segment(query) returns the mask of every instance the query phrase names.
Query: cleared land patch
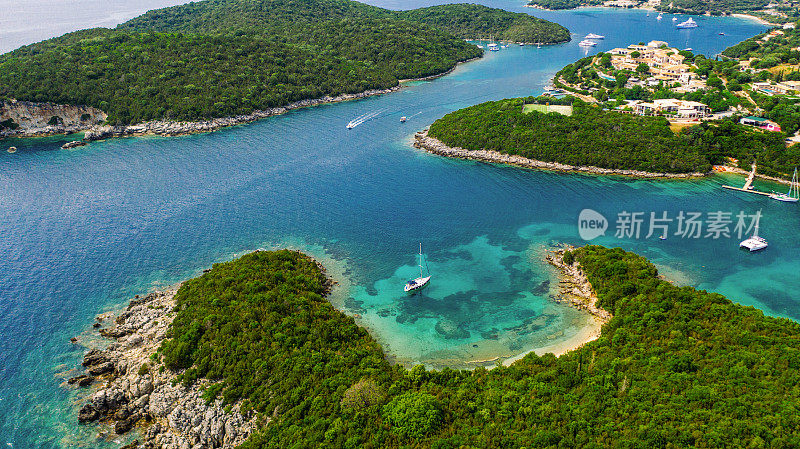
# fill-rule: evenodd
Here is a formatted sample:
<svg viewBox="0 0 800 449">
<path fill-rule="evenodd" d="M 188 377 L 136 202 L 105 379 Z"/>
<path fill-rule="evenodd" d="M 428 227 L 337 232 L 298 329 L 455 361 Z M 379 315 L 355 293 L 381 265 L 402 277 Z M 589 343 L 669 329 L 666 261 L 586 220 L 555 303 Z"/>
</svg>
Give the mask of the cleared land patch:
<svg viewBox="0 0 800 449">
<path fill-rule="evenodd" d="M 544 113 L 548 113 L 555 112 L 567 116 L 571 116 L 573 111 L 572 105 L 556 105 L 534 104 L 525 104 L 523 108 L 523 113 L 527 114 L 533 111 L 536 111 Z"/>
</svg>

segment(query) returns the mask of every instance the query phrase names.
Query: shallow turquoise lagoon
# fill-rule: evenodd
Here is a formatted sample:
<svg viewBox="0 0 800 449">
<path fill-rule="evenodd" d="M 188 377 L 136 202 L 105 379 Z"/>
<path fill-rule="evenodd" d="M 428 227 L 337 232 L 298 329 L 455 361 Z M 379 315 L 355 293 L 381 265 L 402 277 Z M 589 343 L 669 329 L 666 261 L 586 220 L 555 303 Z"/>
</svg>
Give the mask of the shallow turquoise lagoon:
<svg viewBox="0 0 800 449">
<path fill-rule="evenodd" d="M 325 261 L 342 283 L 332 301 L 371 329 L 393 360 L 408 364 L 469 366 L 569 340 L 583 328 L 587 317 L 550 300 L 556 278 L 542 260 L 544 250 L 556 242 L 578 243 L 577 216 L 583 208 L 592 208 L 613 221 L 621 211 L 666 212 L 692 211 L 763 212 L 762 233 L 772 246 L 758 255 L 739 252 L 737 239 L 616 239 L 613 228 L 595 241 L 640 252 L 657 263 L 671 280 L 720 292 L 774 315 L 800 318 L 793 292 L 800 291 L 799 208 L 721 189 L 723 182 L 743 182 L 739 176 L 687 181 L 645 181 L 532 171 L 432 156 L 410 147 L 413 134 L 447 112 L 484 101 L 540 93 L 555 71 L 585 54 L 574 42 L 542 48 L 512 46 L 460 67 L 453 73 L 436 81 L 411 83 L 399 92 L 360 101 L 317 107 L 210 134 L 171 138 L 152 137 L 109 140 L 73 150 L 57 149 L 69 137 L 0 142 L 20 148 L 16 154 L 0 153 L 0 442 L 18 447 L 106 447 L 114 438 L 97 437 L 98 428 L 76 426 L 76 393 L 58 386 L 77 368 L 84 347 L 68 343 L 72 335 L 89 342 L 94 315 L 117 308 L 135 294 L 180 282 L 214 263 L 256 249 L 289 246 L 304 249 Z M 592 31 L 608 38 L 592 52 L 655 38 L 711 55 L 765 28 L 755 23 L 731 18 L 698 18 L 698 29 L 679 31 L 642 11 L 584 10 L 549 14 L 504 1 L 487 4 L 530 13 L 566 24 L 579 38 Z M 415 254 L 421 240 L 434 278 L 429 287 L 412 298 L 402 293 L 403 282 L 417 274 Z M 382 114 L 354 129 L 344 129 L 349 120 L 375 110 Z M 409 8 L 420 5 L 384 3 L 388 6 Z M 412 117 L 401 125 L 400 116 Z"/>
</svg>

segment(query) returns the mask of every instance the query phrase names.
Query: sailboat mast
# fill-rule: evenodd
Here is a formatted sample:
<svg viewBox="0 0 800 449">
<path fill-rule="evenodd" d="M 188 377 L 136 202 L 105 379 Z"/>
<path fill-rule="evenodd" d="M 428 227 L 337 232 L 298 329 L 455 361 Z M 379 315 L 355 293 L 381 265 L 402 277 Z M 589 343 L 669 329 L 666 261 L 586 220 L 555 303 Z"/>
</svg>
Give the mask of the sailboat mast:
<svg viewBox="0 0 800 449">
<path fill-rule="evenodd" d="M 419 252 L 420 257 L 419 262 L 420 274 L 420 278 L 424 277 L 423 276 L 422 256 L 423 257 L 421 242 L 420 243 L 420 254 Z"/>
</svg>

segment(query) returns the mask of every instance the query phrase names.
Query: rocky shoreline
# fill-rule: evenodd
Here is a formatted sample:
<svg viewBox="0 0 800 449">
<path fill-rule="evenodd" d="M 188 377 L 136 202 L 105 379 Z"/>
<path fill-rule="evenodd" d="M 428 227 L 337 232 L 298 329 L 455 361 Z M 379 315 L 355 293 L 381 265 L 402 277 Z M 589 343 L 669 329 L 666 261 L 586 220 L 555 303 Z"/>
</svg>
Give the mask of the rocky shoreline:
<svg viewBox="0 0 800 449">
<path fill-rule="evenodd" d="M 435 138 L 428 135 L 429 129 L 415 133 L 413 146 L 433 154 L 449 157 L 512 165 L 527 168 L 574 172 L 603 175 L 617 175 L 644 178 L 687 179 L 707 176 L 710 173 L 657 173 L 634 170 L 609 169 L 592 166 L 575 166 L 552 162 L 545 162 L 527 158 L 522 156 L 505 154 L 490 150 L 480 150 L 474 151 L 461 148 L 452 148 Z"/>
<path fill-rule="evenodd" d="M 113 341 L 106 349 L 92 349 L 85 355 L 82 363 L 86 373 L 70 378 L 68 383 L 82 387 L 96 386 L 97 390 L 90 395 L 80 409 L 78 419 L 80 423 L 100 422 L 112 427 L 116 434 L 125 434 L 135 427 L 140 428 L 138 440 L 125 447 L 178 449 L 189 448 L 232 448 L 244 442 L 256 427 L 256 413 L 241 414 L 238 403 L 226 410 L 220 398 L 208 405 L 202 395 L 209 381 L 198 381 L 188 389 L 179 383 L 173 384 L 177 373 L 154 366 L 151 358 L 166 336 L 167 329 L 174 318 L 175 290 L 151 293 L 143 297 L 133 299 L 125 310 L 115 318 L 109 314 L 99 315 L 95 324 L 101 335 Z M 100 327 L 107 322 L 111 322 L 111 327 Z"/>
<path fill-rule="evenodd" d="M 576 308 L 587 312 L 606 323 L 613 318 L 612 314 L 596 305 L 598 298 L 591 284 L 577 261 L 570 264 L 566 264 L 563 259 L 565 252 L 576 250 L 571 246 L 567 245 L 563 247 L 555 249 L 546 253 L 545 258 L 548 263 L 559 269 L 561 276 L 559 283 L 559 294 L 551 297 L 557 302 L 566 303 Z"/>
<path fill-rule="evenodd" d="M 199 121 L 179 122 L 163 120 L 158 120 L 132 125 L 111 126 L 107 125 L 98 125 L 87 128 L 86 124 L 75 123 L 68 126 L 62 125 L 32 128 L 20 127 L 16 129 L 0 131 L 0 138 L 15 137 L 41 137 L 58 134 L 69 134 L 84 131 L 83 143 L 115 137 L 124 137 L 146 135 L 175 136 L 209 132 L 222 128 L 247 123 L 269 117 L 283 114 L 291 110 L 325 104 L 347 101 L 385 94 L 399 90 L 401 85 L 386 89 L 375 89 L 353 94 L 346 94 L 298 101 L 285 106 L 255 111 L 248 114 Z M 71 106 L 50 105 L 67 108 Z M 72 147 L 79 146 L 71 142 Z"/>
<path fill-rule="evenodd" d="M 84 141 L 88 142 L 115 137 L 123 137 L 143 135 L 175 136 L 209 132 L 222 128 L 251 122 L 273 116 L 280 115 L 292 110 L 325 104 L 347 101 L 385 94 L 399 90 L 400 86 L 385 89 L 369 90 L 354 94 L 345 94 L 334 97 L 328 96 L 316 99 L 301 100 L 282 107 L 271 108 L 266 110 L 258 110 L 248 114 L 193 122 L 178 122 L 161 120 L 146 122 L 141 124 L 122 126 L 107 126 L 93 127 L 85 132 Z"/>
<path fill-rule="evenodd" d="M 381 95 L 401 90 L 402 84 L 386 89 L 373 89 L 353 94 L 347 94 L 302 100 L 284 106 L 254 111 L 248 114 L 197 121 L 180 122 L 164 120 L 157 120 L 131 125 L 112 126 L 108 125 L 96 125 L 87 128 L 86 124 L 71 122 L 67 125 L 29 127 L 21 126 L 15 129 L 0 130 L 0 138 L 15 137 L 41 137 L 59 134 L 69 134 L 83 131 L 85 133 L 82 141 L 69 142 L 65 148 L 73 148 L 89 142 L 117 137 L 126 137 L 146 135 L 176 136 L 210 132 L 226 127 L 243 124 L 270 117 L 283 114 L 292 110 L 332 103 L 361 99 L 377 95 Z M 105 120 L 105 114 L 92 108 L 44 103 L 15 102 L 32 106 L 47 106 L 48 109 L 61 108 L 75 109 L 80 111 L 91 110 L 93 116 L 100 114 Z M 399 83 L 414 81 L 427 81 L 442 77 L 452 72 L 461 64 L 482 58 L 477 57 L 459 62 L 445 72 L 421 78 L 399 80 Z"/>
</svg>

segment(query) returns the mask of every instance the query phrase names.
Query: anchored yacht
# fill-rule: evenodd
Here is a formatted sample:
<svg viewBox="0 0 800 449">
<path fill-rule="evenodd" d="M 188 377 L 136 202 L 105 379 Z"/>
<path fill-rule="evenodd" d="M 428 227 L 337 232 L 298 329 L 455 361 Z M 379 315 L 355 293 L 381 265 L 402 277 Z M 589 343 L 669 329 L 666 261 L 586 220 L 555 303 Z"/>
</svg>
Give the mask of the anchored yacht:
<svg viewBox="0 0 800 449">
<path fill-rule="evenodd" d="M 419 264 L 420 272 L 420 276 L 417 278 L 409 281 L 405 284 L 404 289 L 406 293 L 414 291 L 420 289 L 426 285 L 427 285 L 431 278 L 429 270 L 427 276 L 423 276 L 423 256 L 421 243 L 420 242 Z"/>
<path fill-rule="evenodd" d="M 789 191 L 786 193 L 774 193 L 768 196 L 769 198 L 780 201 L 785 202 L 795 203 L 800 201 L 800 185 L 798 185 L 798 177 L 797 168 L 795 168 Z"/>
<path fill-rule="evenodd" d="M 745 240 L 740 243 L 740 248 L 745 248 L 752 252 L 761 250 L 767 247 L 768 245 L 767 241 L 763 238 L 758 235 L 758 226 L 756 226 L 753 236 Z"/>
</svg>

